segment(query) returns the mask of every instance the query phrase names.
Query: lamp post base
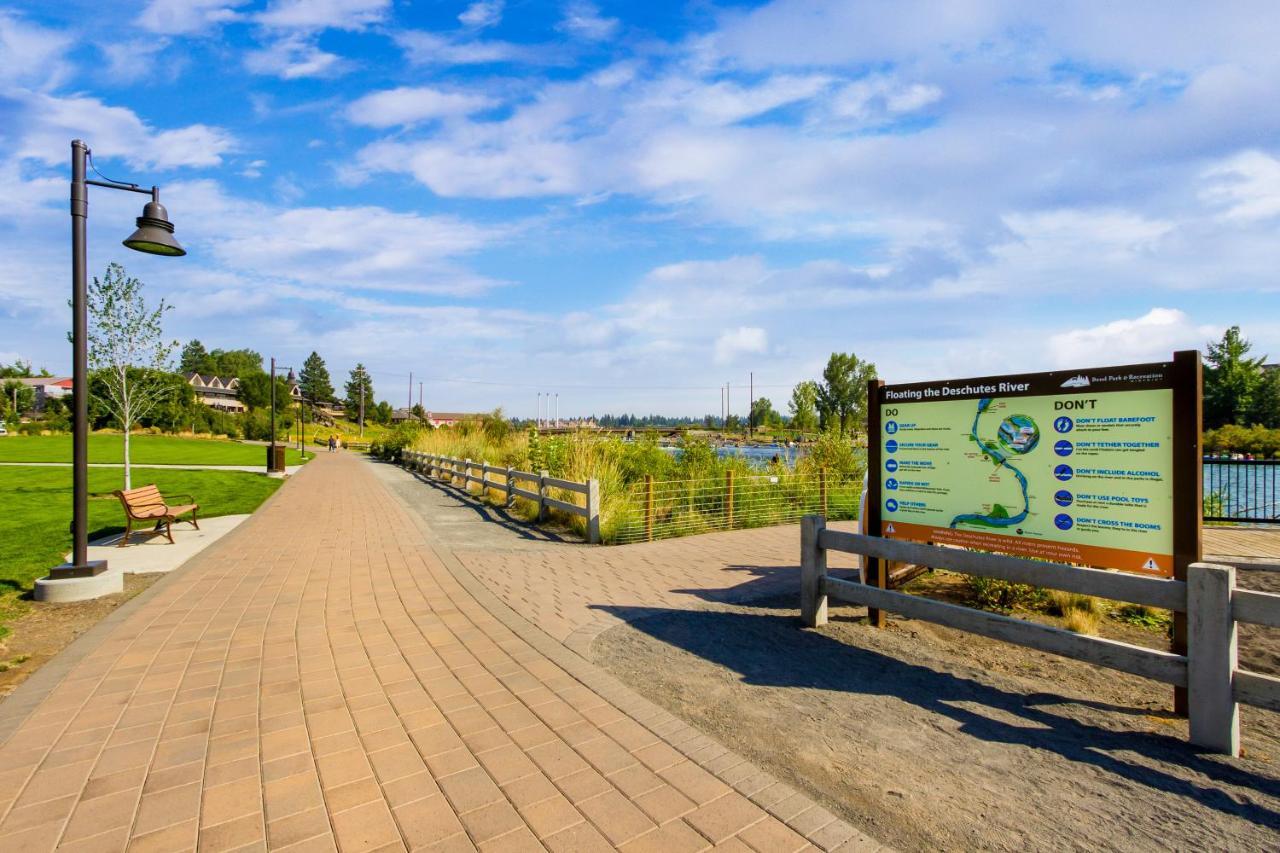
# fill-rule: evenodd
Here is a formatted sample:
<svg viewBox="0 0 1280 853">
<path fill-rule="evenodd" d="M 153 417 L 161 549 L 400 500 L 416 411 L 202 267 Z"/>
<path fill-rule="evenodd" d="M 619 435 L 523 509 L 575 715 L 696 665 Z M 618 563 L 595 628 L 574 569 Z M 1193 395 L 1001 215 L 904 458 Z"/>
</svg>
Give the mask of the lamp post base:
<svg viewBox="0 0 1280 853">
<path fill-rule="evenodd" d="M 124 588 L 123 580 L 124 574 L 121 570 L 107 571 L 106 561 L 90 561 L 80 565 L 65 564 L 51 569 L 48 577 L 35 580 L 33 598 L 37 601 L 53 603 L 64 603 L 87 600 L 122 592 Z"/>
<path fill-rule="evenodd" d="M 65 563 L 51 569 L 48 578 L 54 580 L 73 578 L 95 577 L 109 570 L 107 560 L 89 560 L 82 564 Z"/>
</svg>

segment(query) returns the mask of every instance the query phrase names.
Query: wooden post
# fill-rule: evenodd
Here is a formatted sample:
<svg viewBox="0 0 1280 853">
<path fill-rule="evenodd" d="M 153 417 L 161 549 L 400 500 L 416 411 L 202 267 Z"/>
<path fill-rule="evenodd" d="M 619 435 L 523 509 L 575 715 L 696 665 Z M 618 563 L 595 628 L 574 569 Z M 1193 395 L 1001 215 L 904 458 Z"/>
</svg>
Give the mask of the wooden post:
<svg viewBox="0 0 1280 853">
<path fill-rule="evenodd" d="M 546 503 L 548 488 L 545 481 L 549 475 L 549 471 L 544 469 L 540 471 L 539 484 L 539 502 L 537 520 L 541 522 L 546 520 L 548 513 L 548 507 Z"/>
<path fill-rule="evenodd" d="M 801 521 L 801 617 L 805 626 L 811 628 L 826 624 L 828 620 L 828 603 L 825 587 L 827 568 L 827 555 L 820 543 L 820 534 L 827 524 L 824 517 L 806 514 Z"/>
<path fill-rule="evenodd" d="M 506 494 L 505 505 L 508 509 L 513 505 L 515 497 L 513 490 L 514 488 L 514 480 L 510 466 L 507 466 L 505 470 L 505 484 Z"/>
<path fill-rule="evenodd" d="M 733 529 L 734 521 L 734 471 L 730 469 L 726 471 L 726 529 Z"/>
<path fill-rule="evenodd" d="M 586 526 L 587 530 L 587 540 L 589 544 L 600 544 L 600 517 L 601 499 L 599 481 L 595 479 L 588 479 L 587 484 L 586 504 L 587 514 Z"/>
<path fill-rule="evenodd" d="M 1220 753 L 1239 756 L 1239 712 L 1233 691 L 1234 676 L 1237 666 L 1237 626 L 1232 611 L 1232 596 L 1235 583 L 1235 567 L 1196 563 L 1189 565 L 1187 572 L 1187 665 L 1189 712 L 1189 737 L 1192 744 Z"/>
<path fill-rule="evenodd" d="M 820 501 L 821 509 L 821 513 L 824 519 L 829 516 L 828 506 L 827 469 L 823 466 L 819 471 Z"/>
<path fill-rule="evenodd" d="M 867 522 L 863 529 L 866 535 L 878 537 L 882 535 L 882 503 L 881 474 L 883 467 L 881 450 L 882 446 L 880 396 L 884 384 L 883 380 L 870 380 L 868 384 L 867 401 L 868 426 L 867 431 L 869 476 L 868 481 Z M 868 557 L 865 561 L 864 582 L 882 589 L 887 588 L 888 567 L 883 560 Z M 878 628 L 887 628 L 887 615 L 879 609 L 868 607 L 868 624 Z"/>
<path fill-rule="evenodd" d="M 645 474 L 645 488 L 646 492 L 645 503 L 645 521 L 646 537 L 647 541 L 653 541 L 654 511 L 654 483 L 652 474 Z"/>
<path fill-rule="evenodd" d="M 1188 566 L 1202 559 L 1203 471 L 1201 444 L 1202 428 L 1203 389 L 1201 357 L 1197 350 L 1174 352 L 1173 367 L 1173 503 L 1174 575 L 1175 580 L 1188 580 Z M 1187 614 L 1174 611 L 1171 650 L 1178 654 L 1188 654 Z M 1174 712 L 1185 716 L 1190 711 L 1187 688 L 1174 688 Z"/>
<path fill-rule="evenodd" d="M 471 460 L 466 458 L 463 464 L 462 488 L 465 493 L 470 493 Z"/>
</svg>

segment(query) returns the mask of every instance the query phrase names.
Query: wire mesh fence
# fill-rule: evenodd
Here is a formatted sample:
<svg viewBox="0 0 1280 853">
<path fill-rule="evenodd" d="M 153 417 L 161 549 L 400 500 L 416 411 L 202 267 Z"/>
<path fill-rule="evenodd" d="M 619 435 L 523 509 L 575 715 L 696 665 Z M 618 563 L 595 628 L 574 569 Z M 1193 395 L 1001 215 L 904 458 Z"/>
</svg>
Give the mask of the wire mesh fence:
<svg viewBox="0 0 1280 853">
<path fill-rule="evenodd" d="M 611 538 L 614 543 L 621 544 L 717 531 L 795 523 L 805 514 L 820 513 L 831 519 L 851 519 L 857 517 L 862 488 L 861 476 L 829 473 L 805 474 L 772 474 L 741 476 L 731 471 L 717 478 L 657 481 L 650 478 L 629 487 Z"/>
</svg>

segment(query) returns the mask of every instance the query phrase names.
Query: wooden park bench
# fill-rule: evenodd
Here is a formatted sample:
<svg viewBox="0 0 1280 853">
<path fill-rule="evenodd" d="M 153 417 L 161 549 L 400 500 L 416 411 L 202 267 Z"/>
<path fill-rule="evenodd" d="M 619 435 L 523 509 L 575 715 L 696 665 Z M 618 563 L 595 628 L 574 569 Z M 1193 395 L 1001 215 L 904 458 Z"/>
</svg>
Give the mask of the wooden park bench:
<svg viewBox="0 0 1280 853">
<path fill-rule="evenodd" d="M 193 502 L 179 505 L 170 505 L 155 484 L 128 490 L 118 490 L 113 493 L 120 499 L 126 513 L 126 530 L 117 547 L 126 547 L 134 522 L 155 522 L 154 532 L 163 531 L 171 543 L 175 543 L 170 526 L 180 515 L 191 513 L 190 523 L 198 530 L 197 512 L 200 507 L 194 501 L 193 495 L 185 494 L 179 496 Z"/>
</svg>

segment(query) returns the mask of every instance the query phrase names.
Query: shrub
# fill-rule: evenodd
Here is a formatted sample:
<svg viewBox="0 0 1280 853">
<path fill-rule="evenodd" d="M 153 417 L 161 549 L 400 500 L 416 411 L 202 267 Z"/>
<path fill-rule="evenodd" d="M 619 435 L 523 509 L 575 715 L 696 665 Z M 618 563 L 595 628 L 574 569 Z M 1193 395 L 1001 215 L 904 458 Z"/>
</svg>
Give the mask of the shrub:
<svg viewBox="0 0 1280 853">
<path fill-rule="evenodd" d="M 1076 611 L 1099 615 L 1104 611 L 1100 600 L 1091 596 L 1075 593 L 1054 590 L 1047 593 L 1048 610 L 1052 614 L 1066 617 Z"/>
<path fill-rule="evenodd" d="M 971 601 L 977 604 L 980 608 L 1007 612 L 1017 607 L 1031 607 L 1043 601 L 1045 592 L 1037 587 L 996 579 L 973 576 L 967 576 L 966 581 Z"/>
</svg>

